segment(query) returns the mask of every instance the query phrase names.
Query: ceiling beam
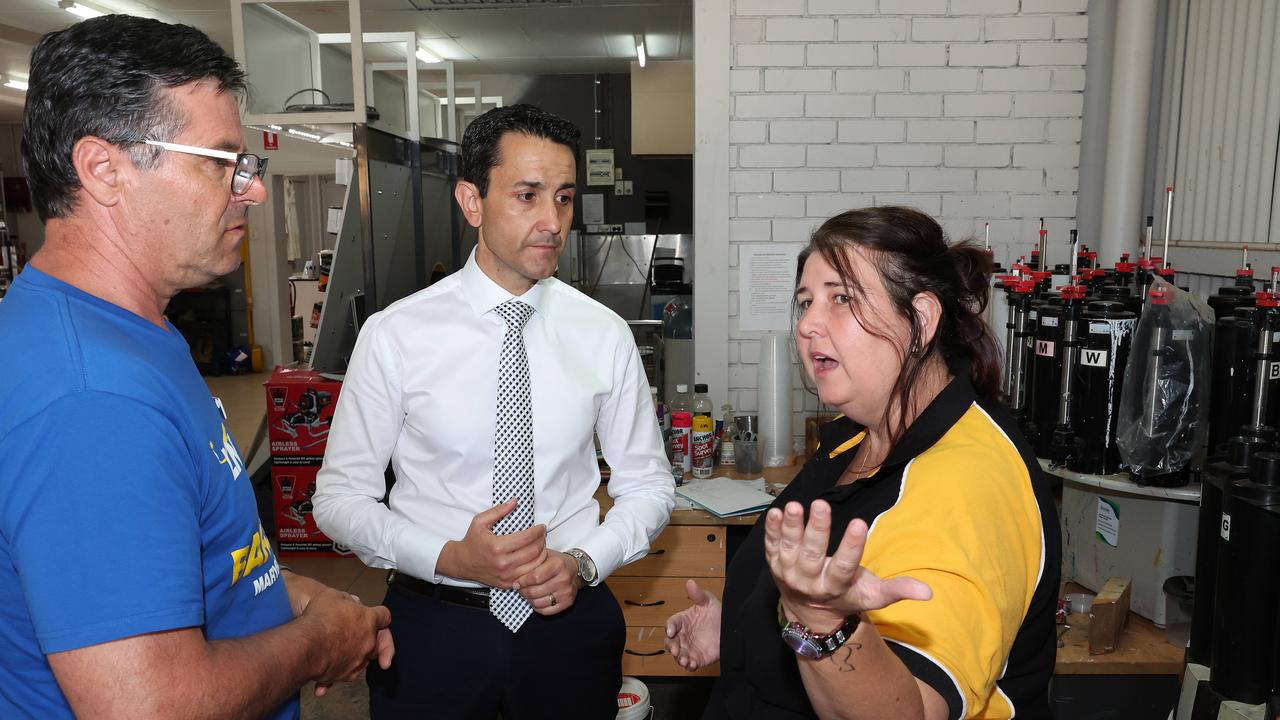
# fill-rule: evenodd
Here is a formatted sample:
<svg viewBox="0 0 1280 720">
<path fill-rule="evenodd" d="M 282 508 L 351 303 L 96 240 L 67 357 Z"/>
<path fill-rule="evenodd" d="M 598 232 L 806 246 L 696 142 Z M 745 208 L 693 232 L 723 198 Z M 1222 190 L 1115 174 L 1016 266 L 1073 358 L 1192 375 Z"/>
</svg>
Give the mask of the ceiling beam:
<svg viewBox="0 0 1280 720">
<path fill-rule="evenodd" d="M 40 38 L 42 34 L 15 27 L 10 25 L 0 24 L 0 41 L 6 41 L 20 44 L 28 46 L 34 46 Z"/>
</svg>

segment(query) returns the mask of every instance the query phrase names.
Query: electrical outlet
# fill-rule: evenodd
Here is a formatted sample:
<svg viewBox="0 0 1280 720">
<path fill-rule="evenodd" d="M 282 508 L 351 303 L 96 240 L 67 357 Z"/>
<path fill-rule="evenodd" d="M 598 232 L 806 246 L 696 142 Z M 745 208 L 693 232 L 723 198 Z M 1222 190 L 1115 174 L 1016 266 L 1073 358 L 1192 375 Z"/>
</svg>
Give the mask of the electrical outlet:
<svg viewBox="0 0 1280 720">
<path fill-rule="evenodd" d="M 626 196 L 630 196 L 634 194 L 633 181 L 627 180 L 623 182 L 623 190 L 622 194 Z"/>
<path fill-rule="evenodd" d="M 610 233 L 615 234 L 620 234 L 624 231 L 624 226 L 620 224 L 614 224 L 608 226 Z"/>
<path fill-rule="evenodd" d="M 618 180 L 614 184 L 614 188 L 615 196 L 621 196 L 625 194 L 625 185 L 624 181 Z"/>
</svg>

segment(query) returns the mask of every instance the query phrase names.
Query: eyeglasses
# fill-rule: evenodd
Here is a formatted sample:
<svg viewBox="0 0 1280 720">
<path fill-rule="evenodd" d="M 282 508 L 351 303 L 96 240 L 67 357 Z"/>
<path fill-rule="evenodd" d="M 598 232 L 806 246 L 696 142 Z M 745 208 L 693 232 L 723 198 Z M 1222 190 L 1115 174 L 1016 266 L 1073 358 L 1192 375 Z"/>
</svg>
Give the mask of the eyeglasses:
<svg viewBox="0 0 1280 720">
<path fill-rule="evenodd" d="M 231 182 L 232 195 L 243 195 L 249 188 L 254 178 L 262 178 L 268 164 L 268 159 L 249 153 L 240 153 L 145 139 L 144 144 L 158 147 L 165 150 L 225 160 L 235 162 L 235 168 Z"/>
</svg>

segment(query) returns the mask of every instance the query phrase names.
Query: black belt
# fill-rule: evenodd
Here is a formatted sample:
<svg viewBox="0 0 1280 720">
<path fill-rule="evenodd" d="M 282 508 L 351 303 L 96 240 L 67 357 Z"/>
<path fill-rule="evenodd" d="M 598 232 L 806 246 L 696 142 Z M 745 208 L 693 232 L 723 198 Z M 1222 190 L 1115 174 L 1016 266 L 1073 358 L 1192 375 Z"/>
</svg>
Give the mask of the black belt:
<svg viewBox="0 0 1280 720">
<path fill-rule="evenodd" d="M 444 602 L 485 610 L 489 610 L 489 588 L 466 588 L 428 582 L 392 569 L 388 575 L 388 585 L 396 585 L 421 595 Z"/>
</svg>

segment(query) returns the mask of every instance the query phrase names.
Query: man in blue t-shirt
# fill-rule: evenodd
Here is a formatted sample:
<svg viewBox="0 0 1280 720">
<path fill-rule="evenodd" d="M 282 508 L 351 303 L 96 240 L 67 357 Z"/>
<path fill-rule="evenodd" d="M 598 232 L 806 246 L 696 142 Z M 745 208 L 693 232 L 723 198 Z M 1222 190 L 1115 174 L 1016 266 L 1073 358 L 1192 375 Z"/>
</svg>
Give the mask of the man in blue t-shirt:
<svg viewBox="0 0 1280 720">
<path fill-rule="evenodd" d="M 34 50 L 23 127 L 23 152 L 30 189 L 46 229 L 46 242 L 0 304 L 0 344 L 7 349 L 0 381 L 0 717 L 297 717 L 299 687 L 314 680 L 320 693 L 333 682 L 358 678 L 371 659 L 386 668 L 392 657 L 388 612 L 281 568 L 259 522 L 249 476 L 220 409 L 196 371 L 183 338 L 162 315 L 173 294 L 211 281 L 237 267 L 247 208 L 265 200 L 264 160 L 244 153 L 237 103 L 245 78 L 236 63 L 197 29 L 123 15 L 108 15 L 44 36 Z"/>
</svg>

